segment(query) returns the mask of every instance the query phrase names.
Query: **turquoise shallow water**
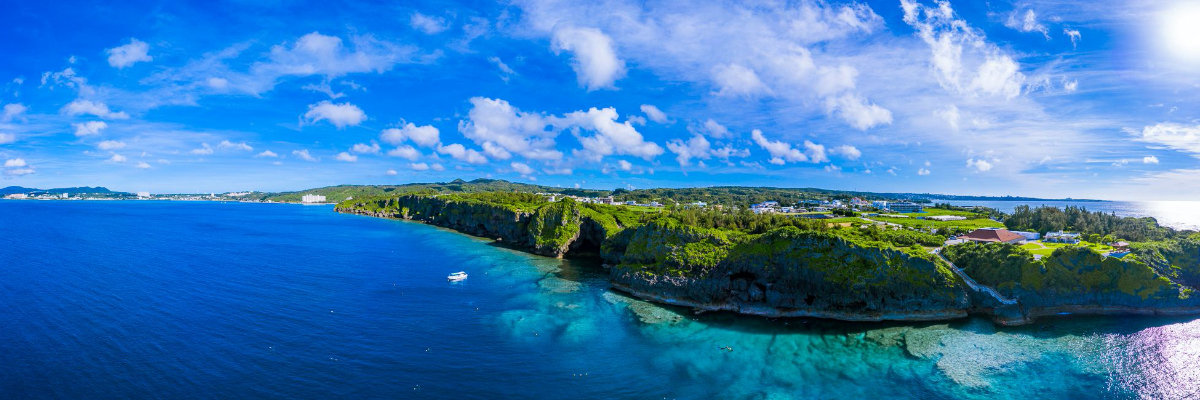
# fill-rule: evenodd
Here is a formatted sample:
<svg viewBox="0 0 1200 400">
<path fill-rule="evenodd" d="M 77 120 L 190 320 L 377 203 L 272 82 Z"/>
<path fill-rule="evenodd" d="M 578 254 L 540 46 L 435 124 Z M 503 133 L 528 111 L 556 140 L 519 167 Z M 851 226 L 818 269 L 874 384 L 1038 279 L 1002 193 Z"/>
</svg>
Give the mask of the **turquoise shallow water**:
<svg viewBox="0 0 1200 400">
<path fill-rule="evenodd" d="M 749 398 L 754 399 L 895 397 L 906 398 L 1187 398 L 1200 388 L 1200 321 L 1184 318 L 1058 318 L 1015 329 L 998 329 L 982 318 L 931 324 L 852 324 L 806 319 L 773 320 L 720 313 L 693 315 L 689 310 L 656 306 L 609 291 L 602 266 L 589 262 L 548 259 L 497 246 L 491 242 L 420 224 L 337 214 L 326 206 L 148 202 L 58 202 L 0 201 L 0 226 L 4 227 L 0 262 L 0 398 L 331 398 Z M 445 274 L 465 269 L 471 277 L 458 285 L 445 282 Z"/>
</svg>

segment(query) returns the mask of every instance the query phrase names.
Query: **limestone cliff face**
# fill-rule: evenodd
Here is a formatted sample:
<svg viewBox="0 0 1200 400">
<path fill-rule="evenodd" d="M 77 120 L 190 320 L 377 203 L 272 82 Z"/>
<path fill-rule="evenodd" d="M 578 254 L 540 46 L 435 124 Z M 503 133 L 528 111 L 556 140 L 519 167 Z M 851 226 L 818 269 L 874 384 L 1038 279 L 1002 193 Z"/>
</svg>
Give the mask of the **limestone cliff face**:
<svg viewBox="0 0 1200 400">
<path fill-rule="evenodd" d="M 409 195 L 379 200 L 366 200 L 340 204 L 335 208 L 339 212 L 351 213 L 380 217 L 413 220 L 444 227 L 477 236 L 495 238 L 511 245 L 528 249 L 536 254 L 560 258 L 569 251 L 589 243 L 598 248 L 604 239 L 605 229 L 584 229 L 598 224 L 586 215 L 581 206 L 570 199 L 544 205 L 533 211 L 526 211 L 504 206 L 487 203 L 418 195 Z"/>
<path fill-rule="evenodd" d="M 962 283 L 936 259 L 915 257 L 898 250 L 859 246 L 830 234 L 783 228 L 755 237 L 730 237 L 722 232 L 675 225 L 650 224 L 636 229 L 629 237 L 620 261 L 611 271 L 613 283 L 634 293 L 666 298 L 701 308 L 776 316 L 824 316 L 842 319 L 865 320 L 945 318 L 965 315 L 971 301 Z"/>
<path fill-rule="evenodd" d="M 968 312 L 985 313 L 1023 324 L 1033 317 L 1063 312 L 1181 314 L 1200 313 L 1200 296 L 1193 296 L 1193 287 L 1200 279 L 1200 243 L 1189 241 L 1138 249 L 1132 259 L 1105 258 L 1087 249 L 1064 248 L 1039 261 L 1016 246 L 968 244 L 947 247 L 942 252 L 974 279 L 1017 301 L 997 308 L 996 300 L 973 291 L 941 260 L 919 248 L 899 250 L 885 244 L 833 233 L 784 227 L 760 235 L 683 225 L 666 218 L 641 226 L 620 226 L 612 210 L 567 200 L 551 203 L 524 203 L 520 208 L 455 196 L 408 195 L 391 198 L 350 201 L 337 205 L 339 212 L 419 221 L 501 241 L 546 256 L 597 252 L 609 268 L 612 286 L 646 299 L 705 310 L 723 310 L 767 316 L 808 316 L 861 321 L 943 319 L 966 316 Z"/>
<path fill-rule="evenodd" d="M 943 252 L 956 264 L 981 283 L 994 287 L 1005 295 L 1016 299 L 1024 313 L 1029 317 L 1065 312 L 1093 313 L 1179 313 L 1200 310 L 1200 296 L 1193 296 L 1193 288 L 1161 274 L 1151 267 L 1137 259 L 1122 259 L 1103 256 L 1083 247 L 1064 247 L 1039 260 L 1013 246 L 969 244 L 948 248 Z"/>
</svg>

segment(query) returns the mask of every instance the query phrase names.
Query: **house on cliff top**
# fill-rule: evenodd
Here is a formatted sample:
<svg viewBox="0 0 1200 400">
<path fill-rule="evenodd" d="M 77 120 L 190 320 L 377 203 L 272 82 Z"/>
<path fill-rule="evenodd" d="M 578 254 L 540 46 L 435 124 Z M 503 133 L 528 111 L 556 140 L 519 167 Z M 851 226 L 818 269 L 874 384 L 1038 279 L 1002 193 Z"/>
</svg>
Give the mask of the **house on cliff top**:
<svg viewBox="0 0 1200 400">
<path fill-rule="evenodd" d="M 966 241 L 988 243 L 1019 243 L 1025 241 L 1026 237 L 1016 233 L 1003 229 L 978 229 L 970 233 L 956 238 Z"/>
</svg>

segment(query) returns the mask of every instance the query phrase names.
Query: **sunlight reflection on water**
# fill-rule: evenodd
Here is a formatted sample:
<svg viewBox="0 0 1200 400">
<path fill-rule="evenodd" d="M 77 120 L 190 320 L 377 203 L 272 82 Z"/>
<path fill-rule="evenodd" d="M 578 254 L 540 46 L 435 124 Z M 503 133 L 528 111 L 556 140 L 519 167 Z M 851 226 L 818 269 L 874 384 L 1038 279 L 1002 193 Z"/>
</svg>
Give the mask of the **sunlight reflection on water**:
<svg viewBox="0 0 1200 400">
<path fill-rule="evenodd" d="M 1109 371 L 1112 386 L 1119 390 L 1137 394 L 1140 398 L 1164 398 L 1169 399 L 1192 398 L 1200 395 L 1200 321 L 1182 323 L 1148 328 L 1129 335 L 1106 335 L 1104 339 L 1106 347 L 1103 359 Z"/>
</svg>

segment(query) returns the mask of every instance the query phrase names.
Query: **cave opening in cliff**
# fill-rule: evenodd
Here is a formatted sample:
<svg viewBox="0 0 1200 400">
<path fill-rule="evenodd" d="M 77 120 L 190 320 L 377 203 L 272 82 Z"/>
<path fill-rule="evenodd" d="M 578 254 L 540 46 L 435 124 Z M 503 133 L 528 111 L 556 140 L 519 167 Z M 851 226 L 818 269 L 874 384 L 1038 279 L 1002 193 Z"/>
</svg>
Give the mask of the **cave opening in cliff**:
<svg viewBox="0 0 1200 400">
<path fill-rule="evenodd" d="M 565 257 L 581 258 L 585 257 L 592 258 L 598 258 L 601 250 L 600 244 L 588 237 L 581 235 L 582 236 L 573 242 L 572 242 L 564 256 Z"/>
</svg>

